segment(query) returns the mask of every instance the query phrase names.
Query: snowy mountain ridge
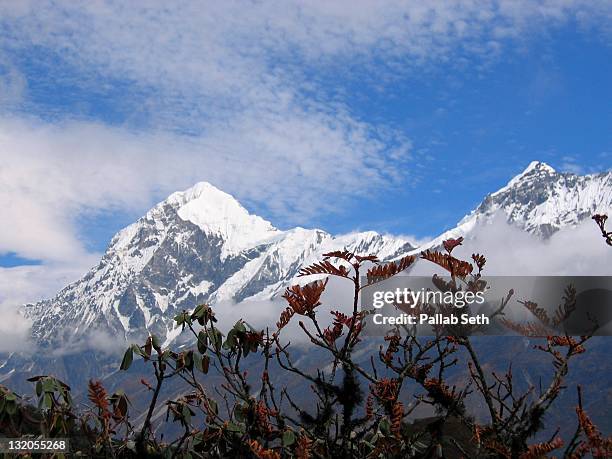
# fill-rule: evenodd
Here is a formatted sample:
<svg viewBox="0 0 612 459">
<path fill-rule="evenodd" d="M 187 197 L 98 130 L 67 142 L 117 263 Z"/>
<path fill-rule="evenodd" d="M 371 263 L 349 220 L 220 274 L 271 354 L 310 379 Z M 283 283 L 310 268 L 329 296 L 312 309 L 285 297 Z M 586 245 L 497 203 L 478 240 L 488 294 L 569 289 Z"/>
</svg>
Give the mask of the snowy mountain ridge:
<svg viewBox="0 0 612 459">
<path fill-rule="evenodd" d="M 179 312 L 203 302 L 214 303 L 273 299 L 295 280 L 300 268 L 320 259 L 322 253 L 345 248 L 362 254 L 376 253 L 382 260 L 390 260 L 437 245 L 448 237 L 467 236 L 476 226 L 485 224 L 502 211 L 511 224 L 543 238 L 548 237 L 560 228 L 577 224 L 597 212 L 606 212 L 612 208 L 612 172 L 582 176 L 558 172 L 544 163 L 534 162 L 504 187 L 488 196 L 452 230 L 446 232 L 423 247 L 416 247 L 408 240 L 371 231 L 334 236 L 322 230 L 298 228 L 282 231 L 260 217 L 251 214 L 230 195 L 205 182 L 199 183 L 186 191 L 174 193 L 154 207 L 136 222 L 122 230 L 113 238 L 101 261 L 80 280 L 66 287 L 55 298 L 24 306 L 23 313 L 33 321 L 32 335 L 39 344 L 47 345 L 58 340 L 70 342 L 89 332 L 98 331 L 133 339 L 148 331 L 171 341 L 177 334 L 172 318 Z"/>
<path fill-rule="evenodd" d="M 359 252 L 375 252 L 386 258 L 392 258 L 414 248 L 407 240 L 371 232 L 356 233 L 335 237 L 322 230 L 298 228 L 281 231 L 262 218 L 251 214 L 231 196 L 202 181 L 184 192 L 173 193 L 169 198 L 155 206 L 140 219 L 119 232 L 112 240 L 100 263 L 79 280 L 63 289 L 55 298 L 24 306 L 23 313 L 33 320 L 32 334 L 40 344 L 48 344 L 57 339 L 70 342 L 86 332 L 101 331 L 112 334 L 121 333 L 129 340 L 148 330 L 170 340 L 175 335 L 172 318 L 179 312 L 203 302 L 240 301 L 247 299 L 269 299 L 277 295 L 302 267 L 316 260 L 325 252 L 345 248 Z"/>
<path fill-rule="evenodd" d="M 442 241 L 449 238 L 466 237 L 478 226 L 490 223 L 496 214 L 503 214 L 507 222 L 525 231 L 546 239 L 562 228 L 574 226 L 595 214 L 609 212 L 612 207 L 612 171 L 583 175 L 559 172 L 546 163 L 539 161 L 532 161 L 524 171 L 511 179 L 506 186 L 486 196 L 482 202 L 459 222 L 456 227 L 443 233 L 419 249 L 424 249 L 440 245 Z"/>
</svg>

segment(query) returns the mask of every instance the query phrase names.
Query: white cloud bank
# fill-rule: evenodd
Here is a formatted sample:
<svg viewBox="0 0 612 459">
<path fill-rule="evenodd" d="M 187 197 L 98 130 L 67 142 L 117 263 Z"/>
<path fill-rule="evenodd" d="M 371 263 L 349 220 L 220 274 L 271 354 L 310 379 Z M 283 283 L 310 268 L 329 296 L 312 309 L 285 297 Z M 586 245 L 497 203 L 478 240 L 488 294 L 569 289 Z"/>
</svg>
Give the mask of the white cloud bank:
<svg viewBox="0 0 612 459">
<path fill-rule="evenodd" d="M 304 223 L 320 212 L 336 212 L 347 197 L 382 187 L 396 177 L 398 165 L 406 151 L 397 150 L 399 163 L 392 163 L 382 157 L 383 144 L 367 133 L 367 126 L 356 123 L 346 124 L 326 116 L 321 119 L 311 117 L 277 120 L 264 128 L 251 125 L 252 120 L 210 133 L 206 139 L 182 137 L 163 133 L 146 135 L 125 129 L 111 128 L 97 123 L 71 122 L 54 125 L 0 118 L 0 150 L 4 160 L 0 169 L 0 204 L 6 224 L 0 226 L 0 252 L 12 251 L 23 257 L 64 261 L 82 257 L 87 253 L 77 231 L 78 216 L 97 210 L 127 210 L 143 214 L 152 204 L 152 196 L 163 196 L 177 190 L 186 188 L 203 179 L 249 203 L 264 203 L 271 214 L 293 222 Z"/>
<path fill-rule="evenodd" d="M 253 86 L 273 87 L 277 84 L 286 85 L 287 65 L 295 63 L 325 65 L 368 62 L 374 55 L 388 62 L 408 64 L 432 59 L 445 60 L 472 55 L 496 53 L 505 46 L 503 39 L 537 36 L 549 28 L 573 21 L 584 27 L 608 28 L 612 7 L 609 2 L 576 0 L 506 0 L 486 1 L 464 0 L 429 2 L 382 1 L 366 0 L 245 2 L 232 0 L 223 2 L 175 2 L 170 6 L 164 1 L 134 2 L 37 1 L 7 2 L 0 7 L 0 16 L 5 24 L 4 38 L 8 49 L 22 49 L 33 45 L 58 52 L 58 57 L 69 60 L 79 67 L 87 66 L 91 72 L 130 78 L 147 84 L 173 90 L 176 94 L 200 95 L 204 93 L 222 95 L 238 99 L 251 92 L 250 97 L 269 97 L 270 93 L 253 94 Z M 284 94 L 273 94 L 275 101 Z"/>
<path fill-rule="evenodd" d="M 589 219 L 574 227 L 563 228 L 546 240 L 542 240 L 538 237 L 525 232 L 507 223 L 501 215 L 497 215 L 492 221 L 487 224 L 477 226 L 466 238 L 463 244 L 455 249 L 453 254 L 459 258 L 469 261 L 472 253 L 482 253 L 487 259 L 484 274 L 490 276 L 612 276 L 612 252 L 602 239 L 594 222 Z M 420 261 L 409 274 L 416 275 L 429 275 L 441 271 L 431 263 Z"/>
<path fill-rule="evenodd" d="M 22 266 L 7 268 L 0 266 L 0 352 L 26 351 L 32 347 L 30 340 L 30 322 L 18 313 L 17 307 L 24 304 L 37 301 L 43 298 L 48 298 L 55 294 L 62 288 L 80 277 L 93 261 L 90 257 L 82 264 L 84 260 L 74 260 L 69 263 L 50 263 L 46 265 Z"/>
</svg>

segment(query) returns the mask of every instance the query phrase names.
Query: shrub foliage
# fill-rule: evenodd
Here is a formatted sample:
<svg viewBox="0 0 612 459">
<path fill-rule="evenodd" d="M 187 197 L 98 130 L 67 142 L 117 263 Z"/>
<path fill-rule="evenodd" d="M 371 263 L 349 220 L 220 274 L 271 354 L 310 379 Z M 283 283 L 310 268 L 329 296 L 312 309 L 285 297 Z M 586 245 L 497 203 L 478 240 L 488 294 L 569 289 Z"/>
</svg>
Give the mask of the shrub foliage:
<svg viewBox="0 0 612 459">
<path fill-rule="evenodd" d="M 504 375 L 488 370 L 469 335 L 474 325 L 463 334 L 450 333 L 442 326 L 436 327 L 434 336 L 418 338 L 408 326 L 397 327 L 373 345 L 374 338 L 363 335 L 366 312 L 358 308 L 361 290 L 408 269 L 417 260 L 412 255 L 390 263 L 381 263 L 376 256 L 337 251 L 326 254 L 321 261 L 301 270 L 300 276 L 317 276 L 317 280 L 287 288 L 283 296 L 287 305 L 273 328 L 258 331 L 241 320 L 224 332 L 218 328 L 214 310 L 205 303 L 175 316 L 176 325 L 193 336 L 193 348 L 176 350 L 163 347 L 155 336 L 149 336 L 143 344 L 132 344 L 125 353 L 119 368 L 127 371 L 137 358 L 149 366 L 151 376 L 140 381 L 151 395 L 146 413 L 131 413 L 131 402 L 123 391 L 108 393 L 101 381 L 89 381 L 87 410 L 76 409 L 69 386 L 49 375 L 32 377 L 39 406 L 35 407 L 0 385 L 0 432 L 9 436 L 71 437 L 75 454 L 92 457 L 245 457 L 264 459 L 458 457 L 538 458 L 551 454 L 570 458 L 612 456 L 612 439 L 603 437 L 584 410 L 579 387 L 575 434 L 565 441 L 555 433 L 547 441 L 537 442 L 533 439 L 543 428 L 543 418 L 564 389 L 570 361 L 584 354 L 589 336 L 552 336 L 547 325 L 571 312 L 572 289 L 568 288 L 565 304 L 552 319 L 533 302 L 523 302 L 535 320 L 524 325 L 505 320 L 506 327 L 539 339 L 536 348 L 548 356 L 553 370 L 547 383 L 521 390 L 515 382 L 511 363 Z M 439 288 L 478 291 L 486 258 L 476 253 L 467 261 L 453 255 L 462 238 L 444 241 L 443 251 L 424 251 L 420 257 L 446 270 L 452 281 L 433 280 Z M 322 306 L 322 298 L 331 276 L 342 279 L 353 291 L 352 312 L 329 311 Z M 317 353 L 318 366 L 306 365 L 286 335 L 289 327 L 297 327 Z M 180 379 L 187 388 L 180 397 L 168 400 L 159 395 L 169 379 Z M 470 379 L 460 387 L 448 381 L 449 368 L 464 365 Z M 425 422 L 408 420 L 419 405 L 430 405 L 438 415 Z M 476 420 L 468 411 L 468 400 L 482 401 L 488 414 L 487 420 Z M 163 440 L 164 425 L 175 425 L 180 433 L 170 441 Z M 594 217 L 609 245 L 611 241 L 603 215 Z M 501 315 L 514 293 L 510 291 L 495 313 Z M 166 417 L 154 416 L 162 407 Z"/>
</svg>

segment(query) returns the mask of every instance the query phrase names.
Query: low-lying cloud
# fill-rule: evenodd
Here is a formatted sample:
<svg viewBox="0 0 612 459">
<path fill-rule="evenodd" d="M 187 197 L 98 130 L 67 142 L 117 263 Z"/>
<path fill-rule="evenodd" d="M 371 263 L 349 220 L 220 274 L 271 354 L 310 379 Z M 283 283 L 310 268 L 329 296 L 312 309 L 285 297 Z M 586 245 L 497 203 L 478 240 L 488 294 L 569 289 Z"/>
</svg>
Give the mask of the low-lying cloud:
<svg viewBox="0 0 612 459">
<path fill-rule="evenodd" d="M 612 251 L 606 246 L 593 222 L 589 218 L 576 226 L 563 228 L 546 240 L 525 232 L 508 223 L 503 215 L 498 215 L 485 225 L 479 225 L 453 253 L 457 256 L 469 259 L 472 253 L 482 253 L 487 259 L 485 275 L 516 276 L 553 276 L 612 275 Z M 424 263 L 420 263 L 415 270 L 415 274 L 425 267 Z"/>
<path fill-rule="evenodd" d="M 467 236 L 465 242 L 454 251 L 455 256 L 469 260 L 472 253 L 484 254 L 487 259 L 484 274 L 489 276 L 612 276 L 612 252 L 600 237 L 596 227 L 590 219 L 583 222 L 576 226 L 562 229 L 546 240 L 525 232 L 508 223 L 503 215 L 498 215 L 489 222 L 476 227 L 474 231 Z M 244 319 L 258 329 L 263 329 L 274 326 L 286 304 L 280 297 L 277 301 L 246 301 L 240 304 L 226 303 L 215 305 L 214 308 L 220 320 L 221 328 L 229 329 L 239 319 Z M 322 298 L 323 305 L 317 309 L 323 326 L 329 325 L 333 319 L 329 311 L 340 311 L 348 314 L 352 309 L 352 284 L 347 280 L 332 277 Z M 301 320 L 308 325 L 310 319 L 296 316 L 284 333 L 285 337 L 297 343 L 308 343 L 308 338 L 296 324 Z M 407 274 L 411 276 L 424 276 L 442 272 L 437 266 L 421 259 Z M 309 278 L 300 278 L 300 283 L 306 282 Z"/>
</svg>

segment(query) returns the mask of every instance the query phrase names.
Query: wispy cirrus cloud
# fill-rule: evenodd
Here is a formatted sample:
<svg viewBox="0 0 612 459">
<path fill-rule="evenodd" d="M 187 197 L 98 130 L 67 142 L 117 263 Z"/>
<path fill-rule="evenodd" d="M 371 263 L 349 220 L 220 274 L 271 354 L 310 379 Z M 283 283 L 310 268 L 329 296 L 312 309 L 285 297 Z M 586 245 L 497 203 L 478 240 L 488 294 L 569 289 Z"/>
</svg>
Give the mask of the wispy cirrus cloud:
<svg viewBox="0 0 612 459">
<path fill-rule="evenodd" d="M 372 84 L 429 65 L 454 62 L 459 70 L 466 71 L 496 57 L 509 48 L 518 46 L 572 20 L 584 27 L 608 28 L 612 14 L 612 6 L 606 3 L 580 0 L 514 1 L 503 0 L 486 2 L 462 0 L 443 2 L 360 1 L 312 2 L 178 2 L 169 7 L 165 2 L 14 2 L 0 6 L 2 51 L 13 67 L 36 68 L 36 75 L 28 75 L 39 84 L 60 85 L 83 88 L 90 94 L 113 97 L 113 105 L 122 106 L 126 122 L 146 123 L 150 127 L 186 130 L 200 134 L 205 133 L 211 123 L 233 123 L 235 116 L 249 116 L 254 120 L 286 115 L 290 111 L 335 113 L 342 110 L 343 89 L 325 85 L 339 73 L 348 78 L 354 69 L 368 69 Z M 112 93 L 109 87 L 125 85 L 127 91 Z"/>
<path fill-rule="evenodd" d="M 182 137 L 165 133 L 145 134 L 90 122 L 72 122 L 50 125 L 38 122 L 0 118 L 0 150 L 11 155 L 15 160 L 4 162 L 0 170 L 0 205 L 7 225 L 0 226 L 0 252 L 14 252 L 26 258 L 66 261 L 86 255 L 85 242 L 77 232 L 79 217 L 94 209 L 141 211 L 154 204 L 154 200 L 204 179 L 250 203 L 265 203 L 270 214 L 284 216 L 283 221 L 306 222 L 316 217 L 317 212 L 333 212 L 333 207 L 349 197 L 349 191 L 354 196 L 398 179 L 396 165 L 385 162 L 382 153 L 395 154 L 400 164 L 407 151 L 401 141 L 393 153 L 388 147 L 388 139 L 370 131 L 367 125 L 339 120 L 298 115 L 293 118 L 272 120 L 265 128 L 248 118 L 238 121 L 229 129 L 219 127 L 205 138 Z M 325 191 L 341 190 L 332 201 L 320 195 Z"/>
</svg>

